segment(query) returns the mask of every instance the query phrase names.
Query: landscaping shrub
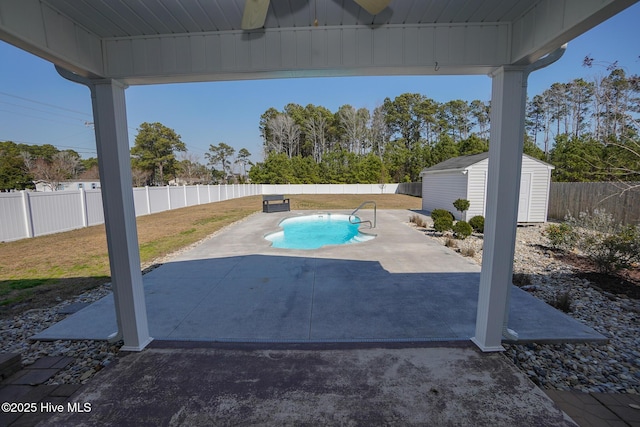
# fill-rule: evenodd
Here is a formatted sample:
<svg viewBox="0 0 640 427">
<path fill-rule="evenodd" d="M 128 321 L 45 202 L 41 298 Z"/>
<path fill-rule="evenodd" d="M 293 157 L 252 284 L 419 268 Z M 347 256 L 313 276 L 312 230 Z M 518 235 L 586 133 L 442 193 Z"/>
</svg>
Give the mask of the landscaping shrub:
<svg viewBox="0 0 640 427">
<path fill-rule="evenodd" d="M 604 273 L 609 273 L 630 267 L 636 262 L 640 262 L 640 233 L 637 227 L 631 226 L 624 226 L 614 234 L 604 236 L 600 234 L 589 235 L 584 238 L 581 245 L 585 253 L 596 265 L 599 270 Z"/>
<path fill-rule="evenodd" d="M 581 212 L 578 218 L 568 217 L 564 225 L 581 231 L 578 239 L 576 232 L 577 246 L 596 266 L 602 273 L 612 273 L 631 266 L 635 263 L 640 261 L 640 230 L 637 226 L 625 225 L 616 222 L 611 215 L 602 210 L 595 209 L 592 213 L 586 212 Z"/>
<path fill-rule="evenodd" d="M 459 239 L 463 240 L 472 234 L 472 228 L 470 224 L 465 221 L 457 221 L 455 225 L 453 226 L 454 236 L 455 237 Z"/>
<path fill-rule="evenodd" d="M 533 283 L 532 282 L 530 275 L 525 273 L 514 273 L 512 277 L 512 283 L 518 287 L 529 286 Z"/>
<path fill-rule="evenodd" d="M 467 246 L 469 247 L 464 247 L 460 249 L 460 252 L 463 256 L 468 257 L 474 257 L 475 255 L 475 250 L 473 247 Z"/>
<path fill-rule="evenodd" d="M 426 228 L 427 225 L 425 221 L 420 215 L 415 214 L 410 217 L 410 222 L 416 224 L 416 226 L 424 228 Z"/>
<path fill-rule="evenodd" d="M 477 215 L 479 216 L 475 216 L 470 219 L 469 223 L 475 232 L 480 233 L 484 233 L 484 222 L 485 218 L 481 215 Z"/>
<path fill-rule="evenodd" d="M 562 223 L 560 224 L 549 224 L 545 229 L 543 233 L 548 240 L 549 244 L 552 248 L 566 251 L 571 250 L 575 247 L 578 239 L 578 235 L 574 230 L 572 226 L 566 223 Z"/>
<path fill-rule="evenodd" d="M 431 217 L 435 223 L 437 218 L 442 217 L 449 217 L 452 221 L 454 220 L 454 216 L 448 211 L 444 209 L 434 209 L 431 213 Z"/>
<path fill-rule="evenodd" d="M 571 296 L 568 291 L 566 291 L 561 293 L 557 293 L 554 300 L 550 301 L 550 305 L 551 305 L 555 308 L 560 310 L 566 313 L 572 312 L 571 304 L 572 306 L 572 301 Z"/>
<path fill-rule="evenodd" d="M 458 199 L 453 202 L 453 206 L 459 211 L 462 213 L 468 210 L 470 206 L 470 204 L 469 200 L 465 199 Z"/>
<path fill-rule="evenodd" d="M 433 228 L 434 226 L 435 231 L 443 233 L 443 232 L 451 230 L 453 227 L 453 220 L 449 214 L 448 211 L 446 216 L 437 216 L 435 220 L 434 218 L 434 223 Z"/>
</svg>

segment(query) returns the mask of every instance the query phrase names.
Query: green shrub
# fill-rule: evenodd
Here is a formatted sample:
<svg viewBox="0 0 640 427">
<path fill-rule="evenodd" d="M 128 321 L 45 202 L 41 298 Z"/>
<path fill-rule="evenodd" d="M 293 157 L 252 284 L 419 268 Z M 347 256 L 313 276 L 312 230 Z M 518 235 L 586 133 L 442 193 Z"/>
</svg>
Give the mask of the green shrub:
<svg viewBox="0 0 640 427">
<path fill-rule="evenodd" d="M 435 220 L 434 218 L 434 224 L 433 226 L 436 232 L 443 232 L 451 230 L 453 227 L 453 220 L 447 212 L 447 216 L 437 216 Z"/>
<path fill-rule="evenodd" d="M 484 233 L 484 222 L 485 218 L 481 215 L 477 215 L 479 216 L 475 216 L 470 219 L 469 223 L 475 232 L 480 233 Z"/>
<path fill-rule="evenodd" d="M 550 246 L 555 249 L 565 250 L 565 251 L 573 249 L 575 247 L 578 240 L 578 235 L 574 230 L 572 226 L 566 223 L 559 224 L 549 224 L 546 228 L 543 233 L 548 240 Z"/>
<path fill-rule="evenodd" d="M 440 217 L 449 217 L 453 221 L 454 218 L 450 212 L 444 209 L 434 209 L 431 213 L 431 218 L 432 218 L 434 222 Z"/>
<path fill-rule="evenodd" d="M 611 273 L 631 266 L 635 263 L 640 261 L 640 230 L 637 226 L 623 225 L 615 221 L 612 215 L 607 213 L 603 210 L 594 209 L 592 213 L 582 211 L 577 219 L 570 216 L 566 219 L 566 226 L 580 231 L 580 235 L 576 234 L 577 246 L 596 266 L 602 273 Z"/>
<path fill-rule="evenodd" d="M 455 237 L 459 239 L 463 240 L 472 234 L 472 228 L 470 224 L 465 221 L 457 221 L 455 225 L 453 226 L 454 236 Z"/>
<path fill-rule="evenodd" d="M 640 232 L 637 227 L 631 226 L 623 226 L 616 233 L 608 235 L 598 234 L 588 235 L 582 239 L 581 246 L 586 254 L 596 265 L 601 272 L 608 273 L 631 267 L 636 262 L 640 262 Z"/>
<path fill-rule="evenodd" d="M 468 210 L 470 206 L 470 204 L 469 200 L 463 199 L 458 199 L 453 202 L 453 205 L 456 209 L 457 210 L 461 212 L 461 213 Z"/>
</svg>

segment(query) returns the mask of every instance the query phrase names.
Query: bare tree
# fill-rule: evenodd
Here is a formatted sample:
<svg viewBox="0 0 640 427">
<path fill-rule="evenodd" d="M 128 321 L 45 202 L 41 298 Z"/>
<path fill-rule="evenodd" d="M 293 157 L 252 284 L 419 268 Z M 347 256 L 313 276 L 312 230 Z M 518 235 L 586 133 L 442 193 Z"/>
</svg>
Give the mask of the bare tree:
<svg viewBox="0 0 640 427">
<path fill-rule="evenodd" d="M 361 154 L 366 150 L 367 130 L 367 124 L 369 120 L 369 112 L 366 108 L 356 109 L 350 105 L 342 105 L 338 111 L 339 125 L 343 132 L 343 142 L 346 149 L 357 154 Z"/>
<path fill-rule="evenodd" d="M 132 167 L 131 171 L 132 173 L 132 183 L 134 187 L 142 187 L 147 183 L 151 176 L 151 171 L 135 167 Z"/>
<path fill-rule="evenodd" d="M 267 120 L 267 127 L 269 131 L 269 140 L 267 140 L 267 152 L 284 153 L 286 153 L 290 158 L 297 154 L 299 148 L 300 134 L 300 128 L 291 117 L 285 114 L 280 114 Z"/>
<path fill-rule="evenodd" d="M 42 183 L 53 191 L 57 191 L 63 181 L 77 177 L 80 167 L 80 160 L 74 153 L 66 151 L 62 151 L 54 154 L 50 160 L 43 158 L 33 158 L 30 156 L 23 156 L 25 163 L 29 165 L 29 173 L 33 176 L 35 181 Z"/>
</svg>

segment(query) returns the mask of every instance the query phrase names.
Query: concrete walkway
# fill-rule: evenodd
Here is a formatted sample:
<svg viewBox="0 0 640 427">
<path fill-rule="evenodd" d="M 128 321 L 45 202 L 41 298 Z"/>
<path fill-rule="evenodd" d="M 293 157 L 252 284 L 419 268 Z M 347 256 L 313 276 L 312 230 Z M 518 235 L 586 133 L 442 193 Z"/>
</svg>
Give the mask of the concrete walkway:
<svg viewBox="0 0 640 427">
<path fill-rule="evenodd" d="M 160 426 L 379 426 L 576 426 L 573 422 L 539 389 L 500 354 L 482 354 L 469 343 L 454 345 L 428 343 L 405 345 L 390 343 L 384 346 L 368 344 L 333 345 L 327 344 L 261 344 L 214 344 L 197 348 L 184 348 L 184 341 L 171 348 L 170 342 L 156 342 L 143 352 L 126 355 L 94 377 L 84 390 L 71 399 L 80 407 L 90 402 L 91 413 L 59 413 L 40 426 Z"/>
<path fill-rule="evenodd" d="M 480 266 L 429 238 L 406 223 L 413 212 L 402 210 L 378 211 L 377 228 L 367 231 L 378 235 L 374 240 L 356 244 L 327 247 L 309 251 L 272 248 L 262 236 L 278 229 L 278 222 L 284 217 L 304 214 L 300 212 L 253 215 L 143 276 L 151 337 L 159 340 L 303 342 L 468 340 L 474 335 Z M 513 286 L 511 297 L 509 328 L 518 332 L 521 342 L 604 341 L 603 336 Z M 110 295 L 33 337 L 42 340 L 67 339 L 105 339 L 117 332 L 113 300 Z M 363 211 L 363 220 L 373 211 Z"/>
</svg>

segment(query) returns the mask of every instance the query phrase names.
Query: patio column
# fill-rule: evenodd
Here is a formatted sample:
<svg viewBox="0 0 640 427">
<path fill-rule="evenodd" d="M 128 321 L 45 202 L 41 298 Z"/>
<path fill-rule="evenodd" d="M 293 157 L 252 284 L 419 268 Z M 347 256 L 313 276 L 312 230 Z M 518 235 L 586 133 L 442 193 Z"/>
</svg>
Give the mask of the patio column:
<svg viewBox="0 0 640 427">
<path fill-rule="evenodd" d="M 145 348 L 152 339 L 149 335 L 144 295 L 133 198 L 131 164 L 126 115 L 125 85 L 113 80 L 92 81 L 92 99 L 99 168 L 102 185 L 102 194 L 110 265 L 118 328 L 119 333 L 124 341 L 123 351 L 139 351 Z"/>
<path fill-rule="evenodd" d="M 504 351 L 501 342 L 509 307 L 508 302 L 512 282 L 513 262 L 515 244 L 523 146 L 527 71 L 525 67 L 511 67 L 503 66 L 492 74 L 491 122 L 485 226 L 483 257 L 479 293 L 475 336 L 471 339 L 483 352 Z"/>
<path fill-rule="evenodd" d="M 123 351 L 141 351 L 153 340 L 149 335 L 147 314 L 144 296 L 134 203 L 126 111 L 125 90 L 127 86 L 117 81 L 109 79 L 88 79 L 56 66 L 56 70 L 63 78 L 87 86 L 91 93 L 103 205 L 106 233 L 118 331 L 111 339 L 121 338 L 124 342 Z"/>
</svg>

